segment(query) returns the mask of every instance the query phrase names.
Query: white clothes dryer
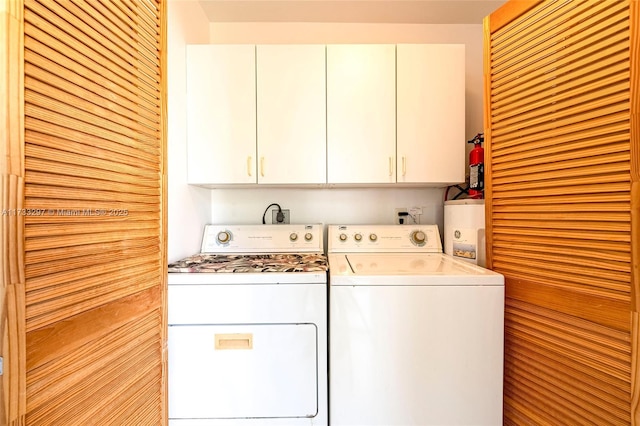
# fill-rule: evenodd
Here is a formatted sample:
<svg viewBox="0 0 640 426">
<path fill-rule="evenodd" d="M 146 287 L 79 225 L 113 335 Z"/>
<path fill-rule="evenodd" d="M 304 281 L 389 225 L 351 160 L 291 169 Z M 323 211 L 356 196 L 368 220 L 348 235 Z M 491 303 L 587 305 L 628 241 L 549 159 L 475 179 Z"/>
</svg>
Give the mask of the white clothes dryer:
<svg viewBox="0 0 640 426">
<path fill-rule="evenodd" d="M 170 426 L 324 426 L 328 424 L 327 389 L 327 261 L 323 251 L 323 226 L 319 224 L 304 225 L 209 225 L 205 227 L 201 252 L 168 265 L 168 410 Z"/>
<path fill-rule="evenodd" d="M 400 226 L 396 225 L 330 225 L 328 229 L 329 289 L 329 418 L 331 426 L 416 425 L 502 425 L 504 294 L 504 276 L 444 254 L 437 225 Z"/>
</svg>

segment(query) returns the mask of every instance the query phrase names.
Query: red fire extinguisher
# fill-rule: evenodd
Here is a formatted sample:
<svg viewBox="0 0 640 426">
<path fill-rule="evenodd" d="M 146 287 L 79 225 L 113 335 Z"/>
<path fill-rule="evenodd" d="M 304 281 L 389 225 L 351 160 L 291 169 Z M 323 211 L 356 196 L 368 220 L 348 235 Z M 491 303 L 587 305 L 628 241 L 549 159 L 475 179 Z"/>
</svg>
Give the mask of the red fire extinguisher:
<svg viewBox="0 0 640 426">
<path fill-rule="evenodd" d="M 484 150 L 481 145 L 484 141 L 484 137 L 483 133 L 478 133 L 473 139 L 468 141 L 468 143 L 473 143 L 474 147 L 469 154 L 469 167 L 470 171 L 469 192 L 470 198 L 476 199 L 480 199 L 484 198 Z"/>
</svg>

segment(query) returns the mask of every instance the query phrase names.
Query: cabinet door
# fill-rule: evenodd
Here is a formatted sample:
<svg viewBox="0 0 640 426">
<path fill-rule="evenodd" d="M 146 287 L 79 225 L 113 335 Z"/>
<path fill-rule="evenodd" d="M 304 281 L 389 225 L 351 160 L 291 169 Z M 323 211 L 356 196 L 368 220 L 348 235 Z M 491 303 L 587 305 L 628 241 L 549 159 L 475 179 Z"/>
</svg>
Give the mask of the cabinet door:
<svg viewBox="0 0 640 426">
<path fill-rule="evenodd" d="M 189 45 L 187 49 L 187 116 L 188 182 L 194 184 L 211 184 L 256 183 L 256 114 L 255 45 Z"/>
<path fill-rule="evenodd" d="M 264 45 L 257 47 L 257 116 L 258 166 L 258 184 L 326 184 L 326 100 L 325 77 L 325 45 Z"/>
<path fill-rule="evenodd" d="M 415 183 L 448 184 L 465 182 L 465 76 L 464 45 L 397 45 L 397 177 L 398 183 Z"/>
<path fill-rule="evenodd" d="M 327 131 L 328 183 L 392 183 L 396 182 L 395 159 L 396 132 L 395 119 L 395 45 L 328 45 L 327 50 Z"/>
</svg>

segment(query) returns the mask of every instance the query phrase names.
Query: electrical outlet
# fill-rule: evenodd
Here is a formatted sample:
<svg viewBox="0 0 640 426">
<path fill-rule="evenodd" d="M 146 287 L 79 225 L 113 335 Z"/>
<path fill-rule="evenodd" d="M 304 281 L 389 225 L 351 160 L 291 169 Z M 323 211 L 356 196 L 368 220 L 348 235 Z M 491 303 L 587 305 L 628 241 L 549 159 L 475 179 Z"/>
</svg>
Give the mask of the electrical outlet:
<svg viewBox="0 0 640 426">
<path fill-rule="evenodd" d="M 287 209 L 282 209 L 281 211 L 283 214 L 283 221 L 279 222 L 278 219 L 278 214 L 279 210 L 275 209 L 273 210 L 272 211 L 272 224 L 289 224 L 290 222 L 290 211 Z"/>
<path fill-rule="evenodd" d="M 409 216 L 404 213 L 408 213 L 408 212 L 407 208 L 402 207 L 404 208 L 395 208 L 394 224 L 403 225 L 410 224 L 410 220 L 408 222 Z"/>
<path fill-rule="evenodd" d="M 420 207 L 412 207 L 408 209 L 409 214 L 410 214 L 414 216 L 419 216 L 423 214 L 422 208 Z"/>
<path fill-rule="evenodd" d="M 412 207 L 408 209 L 408 213 L 410 214 L 410 217 L 413 224 L 421 224 L 421 217 L 423 213 L 423 211 L 421 207 Z"/>
</svg>

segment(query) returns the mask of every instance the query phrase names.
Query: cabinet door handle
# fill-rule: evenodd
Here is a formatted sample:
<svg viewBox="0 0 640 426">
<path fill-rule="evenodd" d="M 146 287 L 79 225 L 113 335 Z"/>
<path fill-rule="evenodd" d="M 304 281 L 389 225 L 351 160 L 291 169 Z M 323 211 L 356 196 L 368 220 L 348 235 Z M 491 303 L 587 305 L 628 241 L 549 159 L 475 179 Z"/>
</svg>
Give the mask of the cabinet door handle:
<svg viewBox="0 0 640 426">
<path fill-rule="evenodd" d="M 252 162 L 252 158 L 253 157 L 249 156 L 247 158 L 247 170 L 248 176 L 252 176 L 251 166 Z"/>
<path fill-rule="evenodd" d="M 264 157 L 261 157 L 260 160 L 260 174 L 263 178 L 264 176 Z"/>
<path fill-rule="evenodd" d="M 402 176 L 404 177 L 406 174 L 406 156 L 403 156 L 402 159 Z"/>
<path fill-rule="evenodd" d="M 391 157 L 389 157 L 389 176 L 391 177 L 393 173 L 393 158 Z"/>
</svg>

